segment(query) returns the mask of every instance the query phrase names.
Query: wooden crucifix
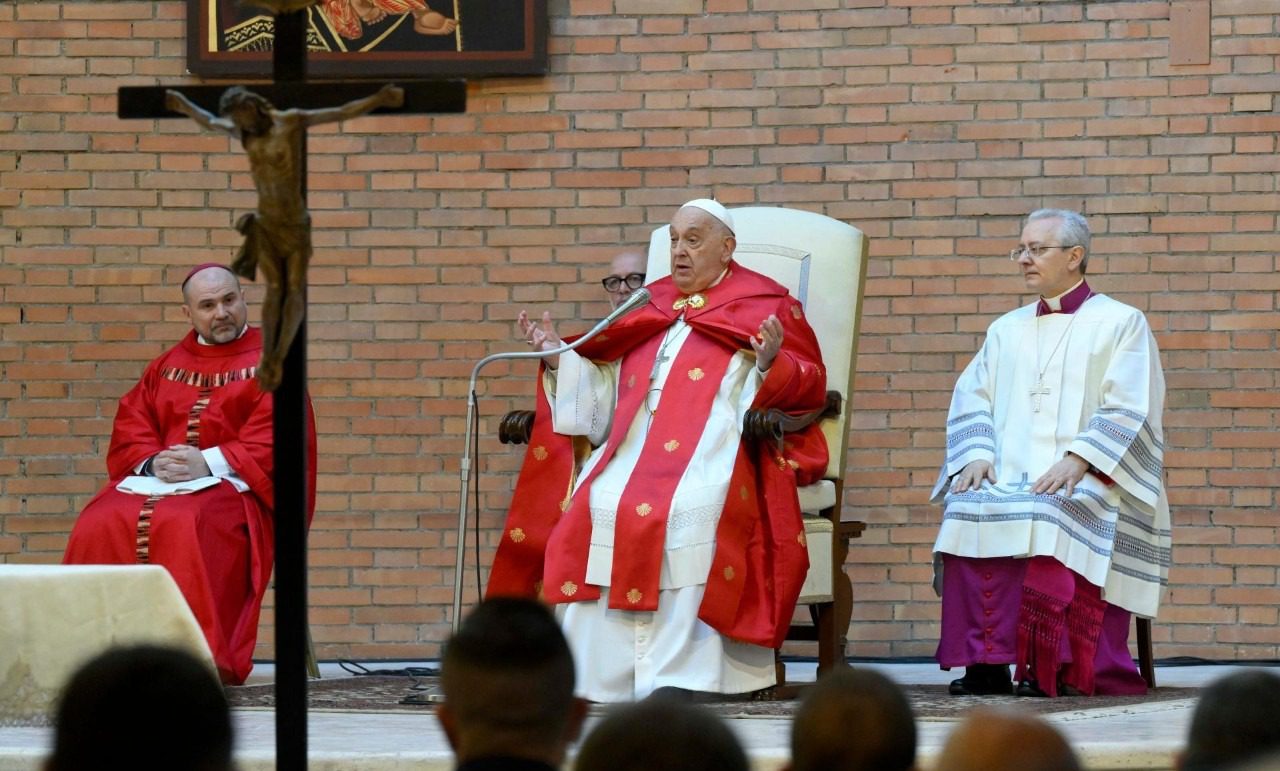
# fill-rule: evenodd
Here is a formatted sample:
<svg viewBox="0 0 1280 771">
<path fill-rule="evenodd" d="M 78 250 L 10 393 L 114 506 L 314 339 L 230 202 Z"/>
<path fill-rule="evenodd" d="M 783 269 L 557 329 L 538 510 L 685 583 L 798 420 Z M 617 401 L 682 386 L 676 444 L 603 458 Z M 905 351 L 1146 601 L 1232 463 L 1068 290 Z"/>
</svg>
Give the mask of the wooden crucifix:
<svg viewBox="0 0 1280 771">
<path fill-rule="evenodd" d="M 302 205 L 292 235 L 305 240 L 305 257 L 292 266 L 286 258 L 264 266 L 261 255 L 274 252 L 254 241 L 274 236 L 263 232 L 261 215 L 271 209 L 271 202 L 260 200 L 256 220 L 245 218 L 239 223 L 247 239 L 240 258 L 247 260 L 246 249 L 260 256 L 258 264 L 270 284 L 274 278 L 278 302 L 276 326 L 283 326 L 290 301 L 285 297 L 291 285 L 297 290 L 288 324 L 298 331 L 286 344 L 274 396 L 275 579 L 276 717 L 276 768 L 290 770 L 307 768 L 306 655 L 308 645 L 306 551 L 307 470 L 305 464 L 306 400 L 305 258 L 310 256 L 310 225 Z M 432 113 L 465 111 L 466 93 L 463 81 L 399 82 L 394 92 L 367 82 L 331 83 L 306 82 L 305 9 L 317 0 L 252 0 L 274 12 L 273 82 L 251 86 L 252 94 L 285 111 L 309 110 L 333 120 L 367 112 Z M 129 119 L 194 117 L 204 125 L 216 112 L 227 86 L 123 87 L 119 90 L 118 117 Z M 296 166 L 288 165 L 287 177 L 296 178 L 298 202 L 306 202 L 306 136 L 304 124 L 294 139 Z M 274 194 L 268 168 L 251 169 L 260 197 Z M 256 159 L 250 150 L 251 163 L 270 163 L 269 159 Z M 288 200 L 295 191 L 285 191 L 279 195 Z M 269 312 L 264 305 L 264 327 Z"/>
</svg>

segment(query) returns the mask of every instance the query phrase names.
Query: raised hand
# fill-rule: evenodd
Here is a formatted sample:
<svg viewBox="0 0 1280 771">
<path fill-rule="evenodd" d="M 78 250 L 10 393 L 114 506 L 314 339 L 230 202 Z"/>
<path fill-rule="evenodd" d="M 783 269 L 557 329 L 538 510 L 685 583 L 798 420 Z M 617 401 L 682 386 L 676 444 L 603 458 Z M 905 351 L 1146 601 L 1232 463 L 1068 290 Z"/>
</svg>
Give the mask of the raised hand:
<svg viewBox="0 0 1280 771">
<path fill-rule="evenodd" d="M 564 344 L 556 331 L 549 312 L 544 312 L 540 320 L 534 321 L 528 316 L 527 312 L 522 310 L 518 315 L 517 322 L 520 335 L 525 342 L 532 350 L 540 352 L 554 349 Z M 546 359 L 548 366 L 555 368 L 558 364 L 558 355 Z"/>
<path fill-rule="evenodd" d="M 775 359 L 784 339 L 784 330 L 782 324 L 775 315 L 771 315 L 760 323 L 757 335 L 750 338 L 751 345 L 755 352 L 757 368 L 762 372 L 767 372 Z"/>
</svg>

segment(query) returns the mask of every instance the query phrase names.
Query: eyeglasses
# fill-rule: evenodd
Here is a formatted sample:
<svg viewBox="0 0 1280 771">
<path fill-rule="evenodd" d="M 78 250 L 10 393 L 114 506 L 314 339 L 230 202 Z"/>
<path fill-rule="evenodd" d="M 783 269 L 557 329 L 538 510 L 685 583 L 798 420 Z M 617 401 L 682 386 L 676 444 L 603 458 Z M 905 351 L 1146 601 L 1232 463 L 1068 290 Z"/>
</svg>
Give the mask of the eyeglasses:
<svg viewBox="0 0 1280 771">
<path fill-rule="evenodd" d="M 624 282 L 629 290 L 635 290 L 640 288 L 643 284 L 646 277 L 644 273 L 631 273 L 623 277 L 609 276 L 600 281 L 607 292 L 618 292 Z"/>
<path fill-rule="evenodd" d="M 1009 256 L 1012 261 L 1018 261 L 1024 252 L 1032 257 L 1038 259 L 1048 251 L 1055 248 L 1070 249 L 1075 245 L 1058 245 L 1020 246 L 1015 248 L 1010 251 Z"/>
</svg>

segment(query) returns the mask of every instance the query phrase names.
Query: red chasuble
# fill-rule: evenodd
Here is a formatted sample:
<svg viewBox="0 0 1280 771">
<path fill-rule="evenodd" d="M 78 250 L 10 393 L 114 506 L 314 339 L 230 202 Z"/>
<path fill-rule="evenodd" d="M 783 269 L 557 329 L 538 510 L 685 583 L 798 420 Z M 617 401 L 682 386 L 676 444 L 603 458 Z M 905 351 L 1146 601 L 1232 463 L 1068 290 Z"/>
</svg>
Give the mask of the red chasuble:
<svg viewBox="0 0 1280 771">
<path fill-rule="evenodd" d="M 114 424 L 107 462 L 111 482 L 88 503 L 74 526 L 63 561 L 68 564 L 160 564 L 169 570 L 201 625 L 224 683 L 241 684 L 251 670 L 261 604 L 274 560 L 272 421 L 272 396 L 259 390 L 254 374 L 261 352 L 261 332 L 253 327 L 236 341 L 220 345 L 199 345 L 194 331 L 147 367 L 140 382 L 121 399 Z M 218 447 L 235 473 L 251 489 L 241 493 L 227 480 L 194 493 L 156 497 L 118 491 L 115 486 L 155 453 L 181 443 L 203 450 Z M 307 437 L 309 479 L 308 524 L 314 511 L 316 452 L 313 424 Z"/>
<path fill-rule="evenodd" d="M 692 331 L 667 380 L 661 405 L 677 405 L 677 415 L 659 408 L 619 508 L 610 605 L 621 610 L 654 610 L 668 505 L 707 421 L 707 414 L 730 357 L 738 350 L 751 350 L 749 339 L 771 313 L 784 325 L 784 343 L 750 406 L 798 413 L 819 409 L 825 401 L 826 377 L 819 346 L 798 302 L 777 282 L 733 263 L 721 283 L 705 291 L 703 307 L 677 302 L 683 298 L 668 276 L 650 285 L 651 303 L 577 350 L 595 361 L 622 360 L 613 422 L 604 457 L 593 468 L 602 470 L 625 435 L 643 401 L 660 340 L 682 312 Z M 820 479 L 827 465 L 826 443 L 817 426 L 787 437 L 785 445 L 740 443 L 716 537 L 715 553 L 698 618 L 729 638 L 776 648 L 784 637 L 809 563 L 795 487 Z M 591 478 L 583 479 L 572 495 L 576 462 L 572 438 L 553 432 L 550 410 L 539 379 L 535 424 L 488 585 L 487 595 L 539 596 L 551 603 L 599 599 L 600 589 L 585 582 L 591 530 L 589 499 Z"/>
</svg>

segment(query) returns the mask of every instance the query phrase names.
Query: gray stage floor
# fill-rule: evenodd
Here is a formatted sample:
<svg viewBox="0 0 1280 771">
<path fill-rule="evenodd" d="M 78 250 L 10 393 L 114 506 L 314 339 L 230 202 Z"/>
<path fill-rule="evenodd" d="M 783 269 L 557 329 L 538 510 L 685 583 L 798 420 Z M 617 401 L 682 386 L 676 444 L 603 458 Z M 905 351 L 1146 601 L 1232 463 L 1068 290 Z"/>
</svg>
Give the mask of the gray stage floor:
<svg viewBox="0 0 1280 771">
<path fill-rule="evenodd" d="M 312 712 L 309 717 L 310 768 L 325 771 L 401 771 L 451 768 L 451 757 L 444 737 L 432 716 L 397 713 L 338 713 Z M 1171 769 L 1173 758 L 1182 745 L 1195 699 L 1185 699 L 1122 707 L 1089 709 L 1054 714 L 1047 718 L 1063 731 L 1090 769 Z M 789 720 L 751 717 L 729 721 L 751 754 L 754 768 L 763 771 L 781 768 L 787 758 Z M 243 771 L 265 771 L 274 767 L 274 714 L 269 711 L 240 710 L 234 715 L 237 732 L 237 761 Z M 0 728 L 0 771 L 37 771 L 49 744 L 51 730 L 39 728 Z M 1231 666 L 1158 667 L 1158 685 L 1199 687 L 1234 670 Z M 944 683 L 958 675 L 939 671 L 935 664 L 857 664 L 879 669 L 900 683 Z M 920 724 L 920 759 L 927 770 L 955 722 L 951 720 L 922 720 Z M 791 664 L 788 678 L 801 681 L 813 678 L 812 664 Z M 269 682 L 273 674 L 270 665 L 259 665 L 249 682 Z M 346 676 L 337 665 L 324 664 L 321 672 L 325 678 Z"/>
</svg>

